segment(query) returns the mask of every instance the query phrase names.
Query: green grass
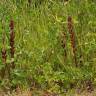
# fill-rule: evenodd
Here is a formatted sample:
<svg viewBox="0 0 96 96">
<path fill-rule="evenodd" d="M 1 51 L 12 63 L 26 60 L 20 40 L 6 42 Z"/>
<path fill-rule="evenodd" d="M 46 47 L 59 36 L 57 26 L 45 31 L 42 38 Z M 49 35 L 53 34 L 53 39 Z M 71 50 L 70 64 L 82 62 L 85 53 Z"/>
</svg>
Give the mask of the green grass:
<svg viewBox="0 0 96 96">
<path fill-rule="evenodd" d="M 9 25 L 11 19 L 13 19 L 15 23 L 14 25 L 15 37 L 15 55 L 14 59 L 16 67 L 15 69 L 11 70 L 10 78 L 9 79 L 7 75 L 7 71 L 4 79 L 0 79 L 0 84 L 2 89 L 8 87 L 9 89 L 14 87 L 19 86 L 23 88 L 32 87 L 36 87 L 42 89 L 50 90 L 54 92 L 59 92 L 59 93 L 63 92 L 63 89 L 70 89 L 71 84 L 73 84 L 73 88 L 77 88 L 79 87 L 83 88 L 86 84 L 82 87 L 81 84 L 82 81 L 86 82 L 87 80 L 91 80 L 94 86 L 96 85 L 96 51 L 96 1 L 94 0 L 69 0 L 68 2 L 64 2 L 64 0 L 32 0 L 29 5 L 27 0 L 1 0 L 0 3 L 0 50 L 2 49 L 2 32 L 6 32 L 6 40 L 7 60 L 7 64 L 11 65 L 10 64 L 11 61 L 10 56 L 10 51 L 9 36 L 10 32 Z M 75 33 L 76 45 L 76 56 L 78 64 L 79 67 L 75 67 L 71 44 L 70 41 L 70 35 L 68 30 L 67 21 L 68 16 L 71 16 L 73 21 L 73 29 Z M 66 33 L 66 49 L 64 49 L 61 45 L 62 36 L 61 35 L 62 31 Z M 0 60 L 0 69 L 5 66 L 4 65 L 1 59 Z M 65 58 L 64 55 L 64 50 L 68 51 L 67 52 L 67 56 Z M 3 31 L 1 26 L 5 26 L 4 27 Z M 0 51 L 0 59 L 2 55 Z M 1 21 L 3 20 L 3 25 L 2 25 Z"/>
</svg>

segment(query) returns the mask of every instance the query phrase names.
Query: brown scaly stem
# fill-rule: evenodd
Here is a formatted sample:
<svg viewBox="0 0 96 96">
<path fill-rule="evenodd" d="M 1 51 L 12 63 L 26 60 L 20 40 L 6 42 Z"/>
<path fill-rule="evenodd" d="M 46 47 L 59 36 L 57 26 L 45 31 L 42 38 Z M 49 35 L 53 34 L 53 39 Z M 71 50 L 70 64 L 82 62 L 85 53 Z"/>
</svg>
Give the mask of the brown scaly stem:
<svg viewBox="0 0 96 96">
<path fill-rule="evenodd" d="M 73 25 L 72 18 L 70 15 L 68 18 L 68 29 L 70 36 L 71 41 L 71 45 L 73 53 L 73 55 L 76 68 L 77 67 L 77 63 L 76 52 L 76 47 L 75 34 L 73 29 Z"/>
<path fill-rule="evenodd" d="M 14 59 L 15 47 L 14 46 L 15 42 L 14 41 L 15 37 L 14 28 L 14 21 L 12 20 L 10 20 L 10 52 L 11 58 L 12 62 L 11 60 L 11 66 L 13 70 L 15 68 Z"/>
<path fill-rule="evenodd" d="M 1 76 L 3 79 L 5 75 L 6 65 L 6 61 L 7 57 L 6 50 L 5 44 L 6 46 L 6 35 L 4 31 L 4 23 L 2 19 L 2 31 L 3 29 L 2 36 L 2 48 L 1 52 L 2 56 L 2 62 L 4 65 L 4 66 L 1 71 Z"/>
<path fill-rule="evenodd" d="M 6 44 L 5 41 L 5 32 L 3 32 L 2 37 L 2 52 L 1 50 L 2 56 L 2 62 L 5 66 L 3 69 L 2 67 L 1 73 L 2 71 L 1 76 L 3 79 L 5 75 L 6 64 L 6 59 L 7 57 L 5 45 Z"/>
</svg>

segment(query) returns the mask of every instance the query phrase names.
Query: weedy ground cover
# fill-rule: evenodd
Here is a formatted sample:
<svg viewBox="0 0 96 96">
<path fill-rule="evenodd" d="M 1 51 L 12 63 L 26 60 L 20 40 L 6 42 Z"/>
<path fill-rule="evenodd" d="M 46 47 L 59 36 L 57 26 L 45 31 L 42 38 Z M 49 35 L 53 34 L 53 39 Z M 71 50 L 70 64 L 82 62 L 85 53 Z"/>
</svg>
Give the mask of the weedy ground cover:
<svg viewBox="0 0 96 96">
<path fill-rule="evenodd" d="M 96 81 L 96 26 L 96 0 L 79 0 L 81 1 L 73 0 L 1 0 L 0 3 L 0 51 L 1 49 L 0 56 L 0 88 L 6 91 L 10 91 L 15 90 L 19 88 L 23 90 L 26 89 L 34 90 L 36 87 L 37 91 L 39 89 L 45 92 L 49 92 L 59 94 L 64 94 L 71 90 L 78 89 L 81 93 L 83 89 L 89 91 L 87 92 L 91 92 L 95 89 Z"/>
</svg>

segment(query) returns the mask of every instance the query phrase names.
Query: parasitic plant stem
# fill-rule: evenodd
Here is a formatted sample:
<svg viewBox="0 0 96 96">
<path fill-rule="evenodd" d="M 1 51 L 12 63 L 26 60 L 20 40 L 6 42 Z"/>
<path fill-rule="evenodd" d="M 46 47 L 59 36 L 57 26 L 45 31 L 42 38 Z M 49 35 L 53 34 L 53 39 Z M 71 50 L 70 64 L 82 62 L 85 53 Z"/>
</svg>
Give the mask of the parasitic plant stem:
<svg viewBox="0 0 96 96">
<path fill-rule="evenodd" d="M 1 73 L 2 71 L 1 76 L 3 79 L 5 75 L 6 63 L 6 59 L 7 57 L 5 45 L 6 44 L 5 40 L 6 36 L 5 37 L 5 32 L 3 32 L 2 37 L 2 53 L 1 51 L 2 55 L 2 63 L 4 64 L 4 68 L 2 68 Z"/>
<path fill-rule="evenodd" d="M 11 66 L 13 70 L 15 68 L 14 59 L 15 47 L 14 46 L 15 42 L 14 41 L 15 37 L 14 26 L 14 22 L 11 18 L 10 23 L 10 52 L 11 58 L 12 62 L 11 60 Z"/>
<path fill-rule="evenodd" d="M 74 61 L 77 68 L 77 64 L 76 51 L 76 47 L 75 34 L 73 29 L 73 25 L 72 18 L 70 15 L 68 18 L 68 30 L 70 35 L 71 43 L 72 51 L 74 59 Z"/>
<path fill-rule="evenodd" d="M 1 76 L 3 79 L 5 75 L 6 63 L 7 56 L 6 47 L 6 35 L 4 31 L 2 33 L 2 48 L 1 52 L 2 56 L 2 62 L 4 65 L 4 66 L 1 71 Z M 2 20 L 2 30 L 4 30 L 4 22 Z"/>
</svg>

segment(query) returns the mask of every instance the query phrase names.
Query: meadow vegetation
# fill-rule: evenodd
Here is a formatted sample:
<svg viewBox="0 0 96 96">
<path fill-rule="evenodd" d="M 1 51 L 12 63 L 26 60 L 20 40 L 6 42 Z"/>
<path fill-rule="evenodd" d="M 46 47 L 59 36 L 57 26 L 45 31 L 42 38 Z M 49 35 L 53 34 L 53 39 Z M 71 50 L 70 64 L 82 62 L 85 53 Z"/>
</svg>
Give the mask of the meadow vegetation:
<svg viewBox="0 0 96 96">
<path fill-rule="evenodd" d="M 0 89 L 6 91 L 19 90 L 17 89 L 23 90 L 27 89 L 32 90 L 38 90 L 47 94 L 51 93 L 58 94 L 61 96 L 66 96 L 65 93 L 76 90 L 80 93 L 85 90 L 91 92 L 95 89 L 96 81 L 96 0 L 0 0 Z M 43 95 L 46 96 L 52 96 L 50 95 Z M 54 96 L 59 96 L 57 95 L 51 95 Z M 39 94 L 35 96 L 40 96 Z"/>
</svg>

